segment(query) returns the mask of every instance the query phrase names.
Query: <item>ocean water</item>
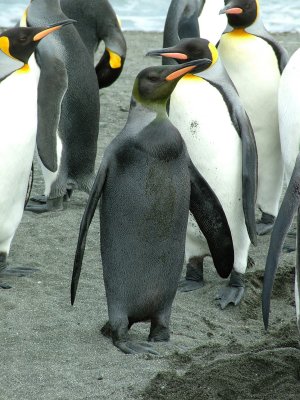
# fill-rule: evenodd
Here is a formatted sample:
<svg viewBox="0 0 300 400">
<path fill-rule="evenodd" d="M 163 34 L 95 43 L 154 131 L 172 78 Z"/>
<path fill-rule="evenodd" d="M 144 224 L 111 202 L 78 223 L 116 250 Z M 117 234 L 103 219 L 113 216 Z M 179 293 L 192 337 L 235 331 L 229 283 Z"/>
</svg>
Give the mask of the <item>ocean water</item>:
<svg viewBox="0 0 300 400">
<path fill-rule="evenodd" d="M 123 30 L 161 31 L 163 30 L 166 14 L 171 0 L 111 0 L 110 2 L 121 20 Z M 296 31 L 300 32 L 300 0 L 260 0 L 262 16 L 266 27 L 270 32 L 277 32 Z M 0 0 L 0 26 L 4 27 L 13 26 L 22 14 L 25 7 L 29 4 L 29 0 Z"/>
</svg>

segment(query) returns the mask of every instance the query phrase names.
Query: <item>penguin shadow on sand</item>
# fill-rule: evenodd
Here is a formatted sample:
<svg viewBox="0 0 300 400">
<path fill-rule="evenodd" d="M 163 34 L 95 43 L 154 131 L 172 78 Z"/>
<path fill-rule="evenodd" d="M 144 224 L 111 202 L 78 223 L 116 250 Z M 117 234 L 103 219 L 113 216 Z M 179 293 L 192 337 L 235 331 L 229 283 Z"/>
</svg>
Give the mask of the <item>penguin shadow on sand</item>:
<svg viewBox="0 0 300 400">
<path fill-rule="evenodd" d="M 73 9 L 67 1 L 63 4 L 78 20 L 78 31 L 73 25 L 47 39 L 36 48 L 35 56 L 40 72 L 38 91 L 37 157 L 42 170 L 45 186 L 44 196 L 35 196 L 27 205 L 26 210 L 38 213 L 63 210 L 75 189 L 89 193 L 95 178 L 95 164 L 99 126 L 100 105 L 99 100 L 99 90 L 100 82 L 103 87 L 113 82 L 119 75 L 122 69 L 126 52 L 126 44 L 119 30 L 114 28 L 110 21 L 115 16 L 112 9 L 107 9 L 110 13 L 101 33 L 95 31 L 97 24 L 96 18 L 101 14 L 92 12 L 96 2 L 84 2 L 87 14 L 80 12 L 83 2 L 72 1 Z M 21 21 L 21 25 L 36 26 L 67 18 L 61 9 L 59 0 L 32 0 Z M 104 57 L 97 66 L 98 78 L 95 71 L 93 53 L 99 40 L 104 38 L 108 44 Z M 102 10 L 109 7 L 105 2 L 100 2 Z M 88 14 L 92 23 L 89 27 Z M 106 32 L 105 27 L 111 30 Z M 117 34 L 113 35 L 116 30 Z"/>
<path fill-rule="evenodd" d="M 184 142 L 179 132 L 168 118 L 166 111 L 166 103 L 179 80 L 187 73 L 193 71 L 200 71 L 210 64 L 211 60 L 204 58 L 179 65 L 151 67 L 141 71 L 135 79 L 128 118 L 123 130 L 117 135 L 106 149 L 81 222 L 71 285 L 71 302 L 74 303 L 82 265 L 88 230 L 98 204 L 100 213 L 101 256 L 108 311 L 108 322 L 102 327 L 102 333 L 112 338 L 113 344 L 125 353 L 135 354 L 143 352 L 157 354 L 149 343 L 131 341 L 128 332 L 132 324 L 142 321 L 151 321 L 148 342 L 168 341 L 170 336 L 169 325 L 172 304 L 176 293 L 184 259 L 186 231 L 189 209 L 205 236 L 217 270 L 220 276 L 224 278 L 228 277 L 233 267 L 234 253 L 230 229 L 223 209 L 218 199 L 204 178 L 198 172 L 189 156 Z"/>
<path fill-rule="evenodd" d="M 296 249 L 295 278 L 295 297 L 297 324 L 300 333 L 300 241 L 300 216 L 299 212 L 300 200 L 300 103 L 299 85 L 294 82 L 299 82 L 300 70 L 300 48 L 291 57 L 281 77 L 279 88 L 279 121 L 281 142 L 287 187 L 271 236 L 270 244 L 267 258 L 264 279 L 262 302 L 263 317 L 265 328 L 268 329 L 271 297 L 276 272 L 279 264 L 281 252 L 284 250 L 284 242 L 289 233 L 295 215 L 297 215 L 296 226 L 296 239 L 295 246 L 289 251 Z"/>
<path fill-rule="evenodd" d="M 33 268 L 9 266 L 7 260 L 13 238 L 22 218 L 24 207 L 29 198 L 33 176 L 32 164 L 36 138 L 37 112 L 37 99 L 38 73 L 32 54 L 41 40 L 51 33 L 60 30 L 63 25 L 68 25 L 71 21 L 67 20 L 47 27 L 23 28 L 13 28 L 3 32 L 0 36 L 0 99 L 2 143 L 0 150 L 0 177 L 1 195 L 0 208 L 1 212 L 0 219 L 0 277 L 9 275 L 24 276 L 34 272 Z M 10 285 L 0 281 L 0 288 L 10 288 Z"/>
</svg>

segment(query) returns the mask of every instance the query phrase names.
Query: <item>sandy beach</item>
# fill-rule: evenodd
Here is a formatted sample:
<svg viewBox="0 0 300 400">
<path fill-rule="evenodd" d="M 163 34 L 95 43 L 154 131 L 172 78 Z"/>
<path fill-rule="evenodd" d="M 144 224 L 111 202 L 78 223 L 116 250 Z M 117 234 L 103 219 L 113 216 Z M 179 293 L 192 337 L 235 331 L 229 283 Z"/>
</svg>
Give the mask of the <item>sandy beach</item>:
<svg viewBox="0 0 300 400">
<path fill-rule="evenodd" d="M 250 254 L 256 264 L 246 272 L 247 290 L 241 306 L 220 310 L 214 299 L 219 287 L 226 282 L 218 277 L 210 259 L 205 262 L 205 287 L 195 292 L 177 294 L 173 306 L 171 321 L 171 339 L 169 343 L 153 345 L 160 355 L 125 355 L 112 345 L 111 341 L 101 335 L 100 329 L 107 319 L 107 310 L 99 248 L 99 217 L 97 212 L 90 228 L 79 287 L 74 307 L 70 303 L 70 282 L 79 227 L 87 197 L 85 193 L 75 192 L 65 211 L 40 215 L 25 212 L 13 242 L 9 259 L 10 264 L 31 266 L 39 270 L 29 277 L 5 278 L 13 289 L 0 291 L 0 347 L 1 351 L 0 374 L 0 400 L 103 400 L 139 399 L 222 400 L 295 400 L 300 398 L 300 338 L 296 325 L 293 285 L 295 253 L 286 253 L 282 255 L 273 292 L 269 332 L 264 331 L 261 312 L 261 292 L 264 267 L 270 236 L 259 237 L 257 248 L 251 247 Z M 112 87 L 104 89 L 100 94 L 101 114 L 97 161 L 98 168 L 105 147 L 122 128 L 126 122 L 134 77 L 143 67 L 159 64 L 159 60 L 143 57 L 147 50 L 162 47 L 162 33 L 125 32 L 128 48 L 128 53 L 123 73 Z M 300 46 L 300 34 L 273 35 L 292 53 Z M 146 341 L 150 324 L 141 323 L 133 326 L 130 335 L 140 341 Z M 42 194 L 43 180 L 36 162 L 32 194 Z"/>
</svg>

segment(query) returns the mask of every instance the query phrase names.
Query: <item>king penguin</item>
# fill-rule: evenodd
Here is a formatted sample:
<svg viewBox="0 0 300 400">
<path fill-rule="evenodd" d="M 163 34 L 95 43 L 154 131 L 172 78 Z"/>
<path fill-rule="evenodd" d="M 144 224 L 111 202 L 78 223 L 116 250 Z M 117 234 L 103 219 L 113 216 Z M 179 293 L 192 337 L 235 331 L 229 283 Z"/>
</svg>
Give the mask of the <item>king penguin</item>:
<svg viewBox="0 0 300 400">
<path fill-rule="evenodd" d="M 88 50 L 89 54 L 93 59 L 100 43 L 104 40 L 105 46 L 105 50 L 100 60 L 97 64 L 95 68 L 98 80 L 99 88 L 107 87 L 113 83 L 121 74 L 126 56 L 126 42 L 116 15 L 110 3 L 106 0 L 60 0 L 62 10 L 68 17 L 77 21 L 75 26 Z"/>
<path fill-rule="evenodd" d="M 151 326 L 148 341 L 169 341 L 169 323 L 172 303 L 177 289 L 178 281 L 182 269 L 188 213 L 190 209 L 207 238 L 217 270 L 222 277 L 229 276 L 233 262 L 233 248 L 230 230 L 223 210 L 216 196 L 191 162 L 181 135 L 168 119 L 166 112 L 166 102 L 179 79 L 185 74 L 193 70 L 202 69 L 211 61 L 204 59 L 175 66 L 160 66 L 147 68 L 139 73 L 134 83 L 130 109 L 126 125 L 106 149 L 82 219 L 74 265 L 71 290 L 71 301 L 73 305 L 79 278 L 88 229 L 101 196 L 100 215 L 101 249 L 103 272 L 108 308 L 109 321 L 102 329 L 102 333 L 111 335 L 114 345 L 125 353 L 154 352 L 150 346 L 129 341 L 128 330 L 134 322 L 150 320 Z"/>
<path fill-rule="evenodd" d="M 227 22 L 225 16 L 219 16 L 219 9 L 224 6 L 224 0 L 172 0 L 168 10 L 164 28 L 163 48 L 173 46 L 178 43 L 180 39 L 199 37 L 208 39 L 211 43 L 216 44 L 219 40 L 226 26 Z M 172 59 L 163 59 L 163 64 L 172 64 Z"/>
<path fill-rule="evenodd" d="M 228 287 L 222 288 L 218 296 L 221 308 L 225 308 L 230 303 L 238 304 L 243 297 L 244 289 L 243 276 L 247 266 L 250 240 L 256 245 L 255 216 L 257 157 L 255 141 L 251 125 L 235 89 L 220 60 L 216 47 L 205 39 L 183 39 L 174 47 L 151 51 L 148 55 L 158 55 L 179 60 L 194 60 L 205 57 L 211 60 L 211 64 L 204 71 L 187 75 L 182 78 L 171 95 L 169 111 L 169 117 L 172 123 L 177 127 L 186 143 L 192 161 L 197 169 L 207 181 L 221 202 L 229 223 L 232 235 L 234 247 L 234 267 Z M 180 283 L 180 291 L 186 291 L 195 290 L 203 285 L 203 259 L 210 254 L 207 244 L 196 224 L 192 215 L 190 215 L 186 241 L 186 251 L 187 271 L 185 279 Z"/>
<path fill-rule="evenodd" d="M 0 204 L 0 275 L 12 274 L 23 275 L 33 270 L 26 268 L 7 268 L 7 259 L 10 249 L 12 240 L 22 217 L 27 194 L 28 183 L 30 176 L 36 138 L 37 120 L 37 89 L 39 77 L 39 70 L 35 64 L 34 57 L 31 56 L 39 42 L 50 33 L 58 30 L 70 21 L 66 21 L 55 26 L 34 28 L 14 28 L 3 32 L 0 36 L 0 108 L 1 112 L 0 125 L 1 138 L 0 155 L 0 189 L 1 193 Z M 0 288 L 9 288 L 10 286 L 0 282 Z"/>
<path fill-rule="evenodd" d="M 285 178 L 288 186 L 276 219 L 271 237 L 269 249 L 266 264 L 263 291 L 263 315 L 265 327 L 267 330 L 269 319 L 270 301 L 273 284 L 284 242 L 289 229 L 293 221 L 294 216 L 298 213 L 297 225 L 296 258 L 295 291 L 295 297 L 297 321 L 299 332 L 300 332 L 300 246 L 299 238 L 300 236 L 300 216 L 299 212 L 300 200 L 300 194 L 299 190 L 300 184 L 300 98 L 299 85 L 295 82 L 299 82 L 300 70 L 300 48 L 291 57 L 282 74 L 279 87 L 278 104 L 280 135 L 285 171 Z"/>
<path fill-rule="evenodd" d="M 69 25 L 65 29 L 50 36 L 40 43 L 35 52 L 36 61 L 40 69 L 40 78 L 38 88 L 38 113 L 37 152 L 44 177 L 46 204 L 37 204 L 29 203 L 25 209 L 37 213 L 49 211 L 63 210 L 63 200 L 66 195 L 76 189 L 87 192 L 91 189 L 95 176 L 94 172 L 99 128 L 99 115 L 100 111 L 98 83 L 92 60 L 74 25 Z M 67 18 L 60 8 L 59 0 L 32 0 L 21 23 L 34 27 L 51 23 Z"/>
<path fill-rule="evenodd" d="M 280 143 L 277 103 L 280 76 L 287 62 L 287 53 L 273 38 L 266 30 L 260 17 L 260 12 L 258 0 L 225 0 L 225 7 L 219 12 L 227 15 L 228 25 L 219 42 L 218 49 L 224 65 L 236 87 L 248 114 L 254 131 L 258 153 L 258 193 L 257 204 L 262 213 L 261 219 L 257 222 L 257 234 L 262 235 L 268 233 L 272 228 L 278 211 L 283 177 L 283 164 Z"/>
</svg>

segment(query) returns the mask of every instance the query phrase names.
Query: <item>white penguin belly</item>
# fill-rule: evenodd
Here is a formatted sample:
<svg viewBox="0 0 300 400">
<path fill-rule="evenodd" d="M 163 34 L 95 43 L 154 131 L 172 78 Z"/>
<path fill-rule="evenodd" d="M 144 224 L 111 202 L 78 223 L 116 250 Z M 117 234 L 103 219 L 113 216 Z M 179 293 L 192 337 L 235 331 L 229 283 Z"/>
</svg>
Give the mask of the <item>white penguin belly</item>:
<svg viewBox="0 0 300 400">
<path fill-rule="evenodd" d="M 212 188 L 221 202 L 229 223 L 233 239 L 235 255 L 234 267 L 239 273 L 246 270 L 248 250 L 250 242 L 245 224 L 245 220 L 242 205 L 242 151 L 241 140 L 232 123 L 228 109 L 220 92 L 206 81 L 198 77 L 186 76 L 178 83 L 171 97 L 170 108 L 170 120 L 177 127 L 186 143 L 189 154 L 195 166 Z M 207 243 L 199 249 L 201 237 L 190 216 L 186 249 L 186 258 L 207 254 L 208 250 Z"/>
<path fill-rule="evenodd" d="M 262 207 L 263 211 L 273 215 L 277 215 L 282 184 L 283 170 L 278 121 L 278 110 L 277 105 L 280 74 L 277 58 L 272 48 L 267 42 L 260 38 L 241 31 L 233 31 L 222 36 L 218 49 L 224 65 L 235 85 L 251 122 L 255 136 L 258 154 L 258 196 L 257 203 Z"/>
<path fill-rule="evenodd" d="M 300 150 L 300 92 L 299 88 L 300 70 L 300 49 L 298 49 L 292 56 L 284 70 L 280 81 L 278 99 L 279 121 L 281 145 L 287 183 L 289 182 L 294 168 L 297 156 Z"/>
<path fill-rule="evenodd" d="M 0 153 L 0 250 L 8 253 L 11 241 L 16 230 L 21 220 L 23 212 L 26 193 L 34 151 L 37 125 L 37 83 L 36 76 L 31 73 L 24 73 L 16 72 L 0 83 L 0 108 L 1 112 L 0 125 L 1 142 Z"/>
<path fill-rule="evenodd" d="M 199 24 L 200 36 L 202 38 L 208 39 L 212 44 L 216 45 L 220 38 L 227 24 L 227 18 L 225 14 L 219 15 L 219 11 L 224 7 L 224 0 L 206 0 L 204 6 L 200 15 L 198 19 Z"/>
</svg>

